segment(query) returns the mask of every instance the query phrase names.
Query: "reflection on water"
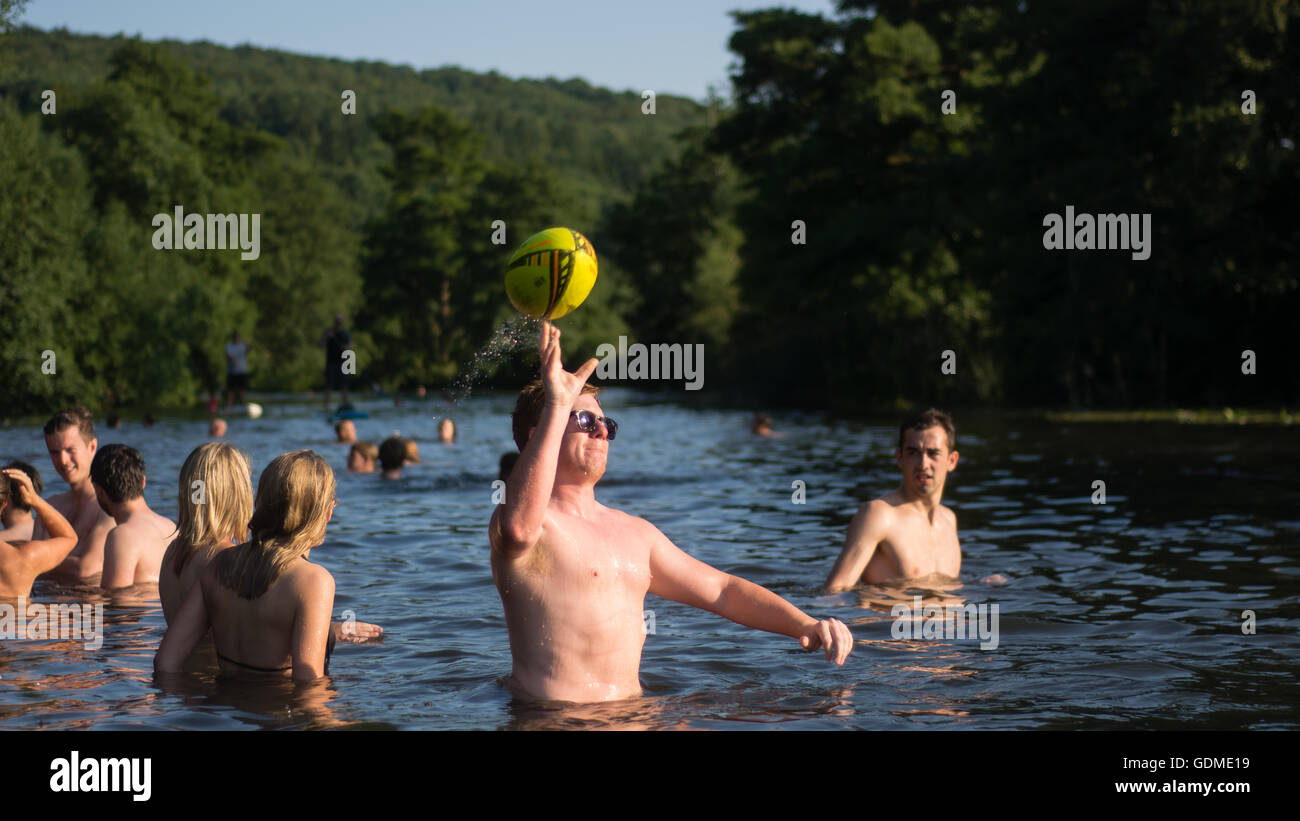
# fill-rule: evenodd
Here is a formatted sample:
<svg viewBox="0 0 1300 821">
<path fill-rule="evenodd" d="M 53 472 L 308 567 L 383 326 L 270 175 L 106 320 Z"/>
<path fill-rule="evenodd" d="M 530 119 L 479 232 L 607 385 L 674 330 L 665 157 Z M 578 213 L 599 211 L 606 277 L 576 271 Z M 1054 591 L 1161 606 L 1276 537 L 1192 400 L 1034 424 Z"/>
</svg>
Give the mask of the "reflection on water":
<svg viewBox="0 0 1300 821">
<path fill-rule="evenodd" d="M 228 439 L 248 452 L 256 470 L 285 449 L 313 447 L 339 470 L 339 505 L 324 546 L 311 554 L 337 578 L 336 619 L 346 610 L 385 627 L 384 643 L 338 646 L 328 679 L 312 683 L 221 674 L 203 647 L 185 674 L 155 678 L 151 665 L 164 625 L 155 587 L 106 595 L 38 581 L 32 598 L 40 603 L 102 603 L 105 634 L 99 648 L 80 641 L 0 639 L 0 727 L 238 729 L 273 728 L 558 729 L 1245 728 L 1296 728 L 1300 554 L 1300 439 L 1291 429 L 1125 425 L 1076 425 L 987 416 L 957 419 L 962 457 L 945 500 L 958 515 L 964 558 L 961 578 L 827 594 L 820 590 L 857 505 L 896 486 L 895 428 L 794 413 L 775 420 L 784 437 L 763 440 L 748 433 L 752 412 L 696 411 L 617 389 L 601 400 L 622 425 L 598 499 L 649 519 L 691 555 L 776 590 L 812 614 L 842 618 L 858 639 L 853 656 L 839 669 L 787 638 L 748 630 L 708 613 L 650 597 L 657 632 L 647 639 L 641 667 L 645 697 L 601 705 L 538 704 L 514 698 L 506 684 L 511 665 L 501 605 L 491 581 L 485 530 L 499 455 L 510 449 L 510 397 L 473 396 L 452 407 L 439 400 L 361 404 L 373 417 L 356 422 L 360 438 L 378 441 L 397 430 L 420 441 L 422 459 L 396 483 L 344 473 L 346 453 L 314 403 L 266 403 L 265 417 L 231 420 Z M 151 430 L 100 431 L 101 445 L 120 440 L 141 449 L 148 466 L 147 499 L 157 511 L 174 515 L 177 472 L 187 452 L 206 437 L 206 423 L 163 420 Z M 891 633 L 893 607 L 919 597 L 925 606 L 998 604 L 1000 644 L 984 651 L 978 639 L 897 639 Z M 36 426 L 0 429 L 0 458 L 29 460 L 60 491 Z M 455 445 L 436 445 L 436 415 L 454 417 L 460 434 Z M 793 481 L 806 483 L 806 504 L 792 502 Z M 1091 503 L 1097 480 L 1106 484 L 1106 504 Z M 1255 634 L 1242 633 L 1244 611 L 1255 613 Z"/>
</svg>

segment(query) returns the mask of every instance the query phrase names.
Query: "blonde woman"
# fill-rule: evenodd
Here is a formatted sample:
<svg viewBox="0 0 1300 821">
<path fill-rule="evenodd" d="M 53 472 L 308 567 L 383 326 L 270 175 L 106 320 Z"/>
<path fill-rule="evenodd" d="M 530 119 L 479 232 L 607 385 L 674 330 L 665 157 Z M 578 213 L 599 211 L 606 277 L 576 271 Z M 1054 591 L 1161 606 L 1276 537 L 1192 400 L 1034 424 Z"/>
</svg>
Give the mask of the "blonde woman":
<svg viewBox="0 0 1300 821">
<path fill-rule="evenodd" d="M 170 624 L 176 620 L 186 596 L 218 553 L 245 540 L 248 524 L 253 514 L 250 461 L 247 456 L 232 445 L 222 442 L 208 442 L 190 452 L 181 469 L 178 488 L 179 509 L 177 538 L 172 541 L 164 555 L 159 581 L 159 592 L 166 621 Z"/>
<path fill-rule="evenodd" d="M 321 544 L 336 504 L 334 471 L 314 451 L 302 450 L 280 455 L 270 463 L 260 477 L 248 541 L 218 553 L 187 597 L 176 620 L 171 623 L 155 658 L 155 669 L 161 672 L 179 672 L 185 659 L 210 626 L 221 669 L 291 675 L 296 680 L 310 680 L 326 674 L 335 635 L 330 623 L 335 591 L 334 579 L 326 569 L 309 561 L 310 551 Z"/>
</svg>

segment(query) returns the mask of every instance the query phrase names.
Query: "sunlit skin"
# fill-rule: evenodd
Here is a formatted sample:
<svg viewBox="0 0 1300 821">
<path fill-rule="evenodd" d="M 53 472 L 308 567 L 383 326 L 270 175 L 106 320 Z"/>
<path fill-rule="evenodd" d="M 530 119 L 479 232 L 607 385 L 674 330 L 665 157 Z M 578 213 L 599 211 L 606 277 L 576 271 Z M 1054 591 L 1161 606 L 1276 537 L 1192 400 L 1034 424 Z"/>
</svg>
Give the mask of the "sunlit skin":
<svg viewBox="0 0 1300 821">
<path fill-rule="evenodd" d="M 846 591 L 861 582 L 884 584 L 930 579 L 939 581 L 955 579 L 961 570 L 961 554 L 955 514 L 941 503 L 947 476 L 958 466 L 959 452 L 950 449 L 943 427 L 936 426 L 921 430 L 907 430 L 904 435 L 902 448 L 894 453 L 903 478 L 902 487 L 861 507 L 851 522 L 844 547 L 826 582 L 829 592 Z"/>
<path fill-rule="evenodd" d="M 449 444 L 455 441 L 455 426 L 453 420 L 445 417 L 438 423 L 438 434 L 440 443 Z"/>
<path fill-rule="evenodd" d="M 105 590 L 158 582 L 163 557 L 178 528 L 173 521 L 151 510 L 142 496 L 117 504 L 111 503 L 102 489 L 95 485 L 100 506 L 118 525 L 108 532 L 105 542 L 104 561 L 100 585 Z M 144 479 L 141 486 L 142 491 L 148 480 Z"/>
<path fill-rule="evenodd" d="M 352 443 L 357 442 L 355 424 L 350 420 L 342 420 L 337 427 L 337 443 Z"/>
<path fill-rule="evenodd" d="M 50 504 L 36 494 L 29 476 L 19 469 L 5 469 L 2 474 L 15 484 L 19 501 L 29 506 L 46 534 L 43 538 L 16 545 L 0 539 L 0 600 L 15 599 L 29 596 L 35 577 L 58 566 L 77 543 L 76 534 L 70 522 Z"/>
<path fill-rule="evenodd" d="M 70 485 L 69 491 L 50 497 L 49 503 L 72 524 L 77 536 L 77 545 L 51 574 L 57 578 L 76 581 L 93 579 L 101 573 L 103 562 L 105 541 L 108 533 L 115 525 L 113 519 L 100 508 L 89 475 L 91 462 L 98 445 L 98 439 L 84 440 L 78 428 L 74 425 L 44 437 L 53 467 L 60 477 Z M 39 521 L 33 529 L 33 539 L 43 539 L 49 536 Z"/>
<path fill-rule="evenodd" d="M 640 696 L 639 665 L 645 634 L 643 614 L 647 592 L 704 609 L 745 625 L 795 638 L 807 649 L 825 648 L 827 659 L 843 665 L 854 642 L 848 628 L 836 619 L 816 620 L 769 590 L 715 569 L 680 550 L 649 522 L 598 503 L 593 489 L 604 473 L 610 444 L 606 427 L 598 422 L 590 432 L 581 431 L 570 411 L 585 410 L 604 416 L 598 401 L 580 390 L 598 363 L 592 358 L 573 374 L 562 370 L 559 330 L 544 322 L 540 346 L 546 405 L 507 483 L 506 503 L 496 508 L 489 528 L 493 574 L 505 611 L 513 659 L 513 687 L 520 696 L 551 701 L 594 702 Z"/>
</svg>

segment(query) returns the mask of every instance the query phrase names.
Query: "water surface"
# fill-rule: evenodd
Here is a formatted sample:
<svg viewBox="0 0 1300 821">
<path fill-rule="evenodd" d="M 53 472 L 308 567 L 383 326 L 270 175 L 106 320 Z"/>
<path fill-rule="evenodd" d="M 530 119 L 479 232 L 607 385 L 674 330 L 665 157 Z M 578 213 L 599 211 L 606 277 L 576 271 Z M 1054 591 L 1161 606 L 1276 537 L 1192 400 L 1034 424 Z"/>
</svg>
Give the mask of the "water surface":
<svg viewBox="0 0 1300 821">
<path fill-rule="evenodd" d="M 472 396 L 451 409 L 442 400 L 359 401 L 373 418 L 356 421 L 359 437 L 378 441 L 395 431 L 418 439 L 423 460 L 395 484 L 344 472 L 347 445 L 336 445 L 318 402 L 269 403 L 262 419 L 232 419 L 227 439 L 249 453 L 256 472 L 283 450 L 312 447 L 339 470 L 338 507 L 324 546 L 311 554 L 337 578 L 336 619 L 347 610 L 386 629 L 383 644 L 339 647 L 329 679 L 311 686 L 253 683 L 202 669 L 162 686 L 153 679 L 152 659 L 165 626 L 157 599 L 107 602 L 103 646 L 91 651 L 78 642 L 0 641 L 0 727 L 233 729 L 327 727 L 418 729 L 594 728 L 767 729 L 1297 728 L 1300 604 L 1300 437 L 1291 428 L 1055 423 L 992 415 L 958 419 L 960 461 L 944 500 L 957 512 L 964 556 L 961 586 L 905 590 L 868 588 L 828 597 L 820 590 L 858 505 L 897 486 L 896 428 L 806 414 L 776 415 L 781 438 L 762 440 L 748 434 L 749 413 L 684 408 L 619 388 L 603 393 L 604 410 L 621 425 L 597 499 L 648 519 L 696 558 L 771 588 L 814 615 L 847 621 L 859 643 L 842 669 L 784 637 L 749 630 L 706 612 L 648 596 L 657 632 L 647 638 L 641 669 L 645 698 L 589 707 L 532 706 L 514 701 L 503 685 L 511 661 L 501 606 L 491 579 L 486 534 L 498 457 L 510 449 L 510 397 Z M 978 640 L 900 640 L 892 637 L 888 602 L 915 596 L 999 605 L 999 647 L 983 651 Z M 174 518 L 178 469 L 191 448 L 205 440 L 206 422 L 163 420 L 153 428 L 99 429 L 100 444 L 122 441 L 141 450 L 148 466 L 147 500 Z M 21 458 L 40 468 L 48 494 L 66 489 L 51 467 L 37 426 L 0 428 L 0 459 Z M 39 581 L 32 596 L 43 602 L 84 600 L 86 595 Z M 436 414 L 455 418 L 460 438 L 451 446 L 436 445 Z M 1241 631 L 1246 609 L 1256 614 L 1256 634 Z M 1095 481 L 1105 482 L 1106 504 L 1093 504 Z M 796 480 L 805 482 L 805 504 L 792 500 Z M 996 572 L 1009 578 L 1004 585 L 979 581 Z"/>
</svg>

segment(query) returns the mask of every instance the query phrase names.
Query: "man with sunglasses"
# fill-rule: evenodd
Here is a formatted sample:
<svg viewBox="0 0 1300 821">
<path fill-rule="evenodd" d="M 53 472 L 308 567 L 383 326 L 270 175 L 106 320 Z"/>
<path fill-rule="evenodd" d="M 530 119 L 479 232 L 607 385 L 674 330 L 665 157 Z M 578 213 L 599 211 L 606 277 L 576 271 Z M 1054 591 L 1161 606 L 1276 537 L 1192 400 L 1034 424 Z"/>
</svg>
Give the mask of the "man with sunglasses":
<svg viewBox="0 0 1300 821">
<path fill-rule="evenodd" d="M 617 424 L 603 415 L 594 387 L 586 384 L 598 363 L 591 358 L 573 374 L 562 369 L 559 329 L 544 322 L 541 337 L 541 379 L 523 389 L 512 418 L 514 437 L 521 453 L 507 483 L 505 502 L 493 514 L 489 530 L 493 576 L 502 599 L 513 656 L 512 686 L 523 696 L 544 700 L 588 702 L 628 698 L 640 695 L 639 666 L 645 634 L 643 611 L 647 592 L 707 610 L 747 626 L 796 638 L 806 649 L 824 648 L 827 659 L 842 665 L 852 649 L 853 639 L 846 625 L 834 619 L 818 621 L 767 589 L 720 571 L 687 555 L 645 520 L 602 505 L 594 499 L 594 487 L 604 473 L 609 444 L 617 435 Z"/>
</svg>

